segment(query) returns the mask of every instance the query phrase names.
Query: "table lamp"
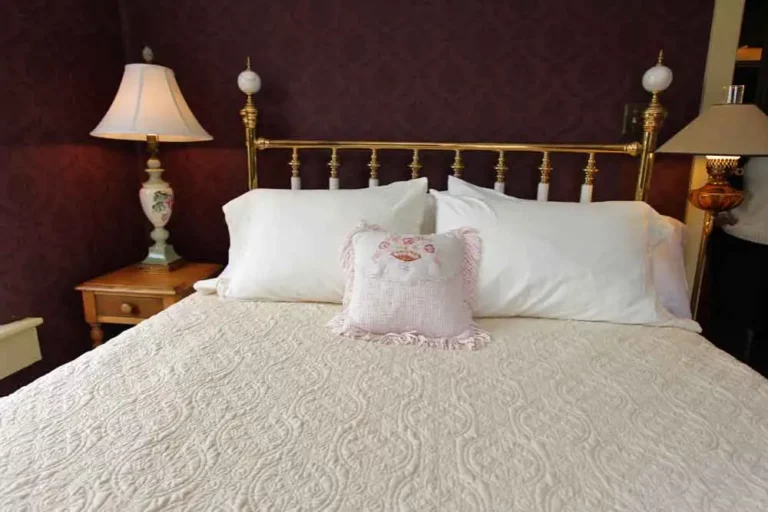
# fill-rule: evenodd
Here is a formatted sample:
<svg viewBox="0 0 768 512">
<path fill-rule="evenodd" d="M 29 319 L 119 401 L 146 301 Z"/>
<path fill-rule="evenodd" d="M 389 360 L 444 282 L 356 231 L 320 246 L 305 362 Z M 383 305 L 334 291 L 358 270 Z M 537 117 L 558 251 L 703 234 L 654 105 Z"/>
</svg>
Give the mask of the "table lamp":
<svg viewBox="0 0 768 512">
<path fill-rule="evenodd" d="M 705 212 L 704 220 L 691 299 L 693 318 L 697 317 L 703 275 L 706 262 L 707 243 L 713 228 L 715 216 L 739 205 L 743 199 L 743 192 L 731 186 L 726 178 L 737 169 L 739 158 L 745 156 L 768 156 L 768 118 L 756 105 L 742 104 L 745 86 L 728 86 L 726 90 L 726 103 L 714 105 L 705 111 L 658 149 L 656 153 L 668 153 L 702 155 L 706 156 L 707 184 L 689 192 L 690 203 Z"/>
<path fill-rule="evenodd" d="M 158 158 L 159 142 L 186 142 L 211 140 L 212 136 L 203 129 L 190 110 L 181 92 L 171 69 L 151 63 L 153 58 L 152 51 L 146 46 L 142 53 L 146 63 L 130 64 L 126 65 L 119 89 L 106 115 L 90 134 L 96 137 L 127 140 L 147 141 L 150 156 L 147 162 L 148 180 L 144 182 L 139 192 L 140 201 L 145 214 L 154 227 L 150 236 L 155 243 L 149 247 L 148 255 L 139 266 L 143 269 L 152 272 L 168 272 L 183 264 L 183 260 L 167 242 L 170 233 L 164 228 L 171 216 L 174 199 L 174 192 L 168 183 L 162 179 L 163 169 Z"/>
</svg>

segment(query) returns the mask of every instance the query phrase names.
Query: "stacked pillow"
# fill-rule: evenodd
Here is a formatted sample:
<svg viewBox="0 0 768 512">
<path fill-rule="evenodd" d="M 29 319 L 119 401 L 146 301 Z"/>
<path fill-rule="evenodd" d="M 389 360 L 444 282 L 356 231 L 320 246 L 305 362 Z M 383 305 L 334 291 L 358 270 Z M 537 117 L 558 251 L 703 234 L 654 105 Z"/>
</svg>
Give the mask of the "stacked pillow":
<svg viewBox="0 0 768 512">
<path fill-rule="evenodd" d="M 477 348 L 488 338 L 471 323 L 471 312 L 476 316 L 525 316 L 679 327 L 699 332 L 699 326 L 690 319 L 682 255 L 682 224 L 660 215 L 643 202 L 560 203 L 520 200 L 449 177 L 449 191 L 427 193 L 426 177 L 381 187 L 355 190 L 252 190 L 223 207 L 231 238 L 229 265 L 219 279 L 198 283 L 198 290 L 215 290 L 224 298 L 287 301 L 345 302 L 345 312 L 333 323 L 338 332 L 356 336 L 374 335 L 393 342 L 410 342 L 448 348 Z M 411 250 L 412 261 L 378 247 L 396 242 L 402 255 Z M 441 331 L 438 316 L 450 311 L 457 321 Z M 438 259 L 424 247 L 440 248 Z M 417 246 L 406 247 L 404 241 L 418 242 Z M 430 223 L 440 235 L 431 235 Z M 476 254 L 474 262 L 466 254 Z"/>
<path fill-rule="evenodd" d="M 662 240 L 651 252 L 651 261 L 653 269 L 653 281 L 662 306 L 676 317 L 684 319 L 692 319 L 692 314 L 689 297 L 684 258 L 685 242 L 685 225 L 677 219 L 665 216 L 660 216 L 659 222 L 666 223 L 670 231 L 669 235 Z"/>
<path fill-rule="evenodd" d="M 213 285 L 223 298 L 286 301 L 342 302 L 345 280 L 339 261 L 340 250 L 350 234 L 362 220 L 396 233 L 420 233 L 427 196 L 427 178 L 421 178 L 374 188 L 338 190 L 295 190 L 255 189 L 229 202 L 223 207 L 230 236 L 229 264 L 217 281 L 204 283 L 199 288 L 210 289 Z"/>
<path fill-rule="evenodd" d="M 526 316 L 680 327 L 700 331 L 699 325 L 690 320 L 690 311 L 683 306 L 686 302 L 682 260 L 681 231 L 645 203 L 637 201 L 625 202 L 571 203 L 526 201 L 481 188 L 451 177 L 448 193 L 432 191 L 436 202 L 436 230 L 440 232 L 461 226 L 478 229 L 484 248 L 477 293 L 476 316 Z M 673 267 L 679 277 L 666 285 L 681 318 L 675 317 L 660 302 L 654 281 L 654 253 L 665 262 L 667 271 Z"/>
</svg>

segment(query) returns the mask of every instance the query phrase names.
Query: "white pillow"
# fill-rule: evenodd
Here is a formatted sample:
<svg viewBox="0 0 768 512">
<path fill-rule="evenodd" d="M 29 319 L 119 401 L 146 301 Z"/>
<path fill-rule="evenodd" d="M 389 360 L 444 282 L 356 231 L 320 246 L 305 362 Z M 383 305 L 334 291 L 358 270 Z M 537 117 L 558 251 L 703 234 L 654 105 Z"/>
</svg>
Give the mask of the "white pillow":
<svg viewBox="0 0 768 512">
<path fill-rule="evenodd" d="M 499 192 L 493 189 L 483 187 L 473 184 L 451 175 L 448 175 L 448 192 L 452 195 L 463 195 L 473 197 L 491 197 L 504 198 L 514 200 L 525 200 Z"/>
<path fill-rule="evenodd" d="M 341 248 L 350 232 L 363 220 L 393 232 L 418 233 L 422 225 L 428 180 L 421 178 L 375 188 L 336 190 L 289 190 L 259 189 L 248 192 L 225 205 L 224 211 L 230 234 L 230 263 L 218 285 L 218 293 L 225 298 L 290 301 L 342 302 L 344 287 L 344 277 L 339 262 Z"/>
<path fill-rule="evenodd" d="M 637 324 L 678 326 L 695 331 L 701 330 L 696 322 L 674 318 L 659 304 L 653 284 L 650 261 L 650 249 L 663 238 L 663 233 L 652 235 L 649 226 L 652 209 L 643 202 L 604 202 L 588 204 L 526 201 L 491 195 L 477 197 L 457 196 L 432 190 L 437 202 L 436 229 L 440 232 L 467 226 L 479 230 L 484 248 L 481 263 L 475 315 L 480 316 L 527 316 Z"/>
<path fill-rule="evenodd" d="M 673 218 L 661 215 L 652 210 L 649 216 L 651 236 L 649 242 L 653 247 L 651 252 L 653 281 L 661 305 L 677 318 L 692 319 L 689 298 L 684 259 L 684 225 L 679 221 Z M 448 190 L 451 195 L 462 195 L 472 197 L 494 197 L 521 201 L 525 200 L 505 195 L 492 189 L 477 186 L 449 175 Z"/>
<path fill-rule="evenodd" d="M 670 234 L 661 241 L 652 251 L 653 281 L 661 303 L 670 313 L 679 318 L 688 319 L 692 318 L 684 259 L 685 225 L 677 219 L 659 215 L 662 222 L 666 222 L 671 229 Z"/>
</svg>

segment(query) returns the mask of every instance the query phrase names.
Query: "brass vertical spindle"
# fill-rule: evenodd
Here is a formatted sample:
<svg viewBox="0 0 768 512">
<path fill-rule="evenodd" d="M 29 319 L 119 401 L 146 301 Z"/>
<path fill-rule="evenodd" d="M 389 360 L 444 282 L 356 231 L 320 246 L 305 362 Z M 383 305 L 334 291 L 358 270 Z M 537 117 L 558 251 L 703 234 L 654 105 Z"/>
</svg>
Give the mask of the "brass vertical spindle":
<svg viewBox="0 0 768 512">
<path fill-rule="evenodd" d="M 423 167 L 419 160 L 419 149 L 413 150 L 413 155 L 412 160 L 408 167 L 411 169 L 411 179 L 419 179 L 419 170 Z"/>
<path fill-rule="evenodd" d="M 584 185 L 588 185 L 590 186 L 594 185 L 594 181 L 595 175 L 599 171 L 596 166 L 595 153 L 589 153 L 588 161 L 584 170 L 585 176 Z"/>
<path fill-rule="evenodd" d="M 542 161 L 539 167 L 540 175 L 540 181 L 537 190 L 537 201 L 547 201 L 548 199 L 549 185 L 552 168 L 549 152 L 545 151 L 542 155 Z"/>
<path fill-rule="evenodd" d="M 298 148 L 294 147 L 292 150 L 292 157 L 290 163 L 292 178 L 299 178 L 299 169 L 301 165 L 298 155 Z"/>
<path fill-rule="evenodd" d="M 581 188 L 580 202 L 585 203 L 592 202 L 593 191 L 595 175 L 598 171 L 595 160 L 595 153 L 590 153 L 584 171 L 585 176 L 583 184 Z"/>
<path fill-rule="evenodd" d="M 292 157 L 290 162 L 291 172 L 291 189 L 296 190 L 301 188 L 301 181 L 299 173 L 300 163 L 298 155 L 298 148 L 294 147 L 292 150 Z"/>
<path fill-rule="evenodd" d="M 338 158 L 337 152 L 337 148 L 333 147 L 332 150 L 331 158 L 327 166 L 330 168 L 330 177 L 334 178 L 338 178 L 338 169 L 340 165 Z"/>
<path fill-rule="evenodd" d="M 508 168 L 505 163 L 505 155 L 503 151 L 498 151 L 498 160 L 496 166 L 494 167 L 496 171 L 496 180 L 494 184 L 494 189 L 499 192 L 504 192 L 505 186 L 505 175 Z"/>
<path fill-rule="evenodd" d="M 338 173 L 338 169 L 340 166 L 340 164 L 337 153 L 337 148 L 332 148 L 331 158 L 328 164 L 330 170 L 329 189 L 339 189 Z"/>
<path fill-rule="evenodd" d="M 549 152 L 543 152 L 541 165 L 539 166 L 540 176 L 540 183 L 545 184 L 549 184 L 550 180 L 551 172 L 553 169 L 550 158 Z"/>
<path fill-rule="evenodd" d="M 461 178 L 464 167 L 462 160 L 461 154 L 461 150 L 455 150 L 455 155 L 454 160 L 450 168 L 453 170 L 453 175 L 458 178 Z"/>
<path fill-rule="evenodd" d="M 370 169 L 370 173 L 369 186 L 378 186 L 378 170 L 380 167 L 378 160 L 377 150 L 372 147 L 370 160 L 368 164 L 368 168 Z"/>
</svg>

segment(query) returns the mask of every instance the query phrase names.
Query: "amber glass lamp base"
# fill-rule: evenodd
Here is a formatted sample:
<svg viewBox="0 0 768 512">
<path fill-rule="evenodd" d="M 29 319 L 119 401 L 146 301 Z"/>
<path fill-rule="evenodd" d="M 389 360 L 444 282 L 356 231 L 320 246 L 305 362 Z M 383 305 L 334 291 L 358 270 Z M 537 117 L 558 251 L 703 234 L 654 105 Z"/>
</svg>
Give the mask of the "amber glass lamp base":
<svg viewBox="0 0 768 512">
<path fill-rule="evenodd" d="M 738 165 L 738 157 L 713 157 L 707 156 L 707 164 L 708 182 L 703 186 L 689 192 L 689 200 L 692 205 L 705 212 L 704 224 L 703 226 L 691 299 L 691 305 L 694 321 L 697 317 L 703 276 L 705 267 L 708 241 L 714 226 L 714 220 L 717 214 L 730 210 L 738 206 L 743 200 L 743 192 L 731 186 L 727 180 L 728 176 L 736 170 Z"/>
</svg>

